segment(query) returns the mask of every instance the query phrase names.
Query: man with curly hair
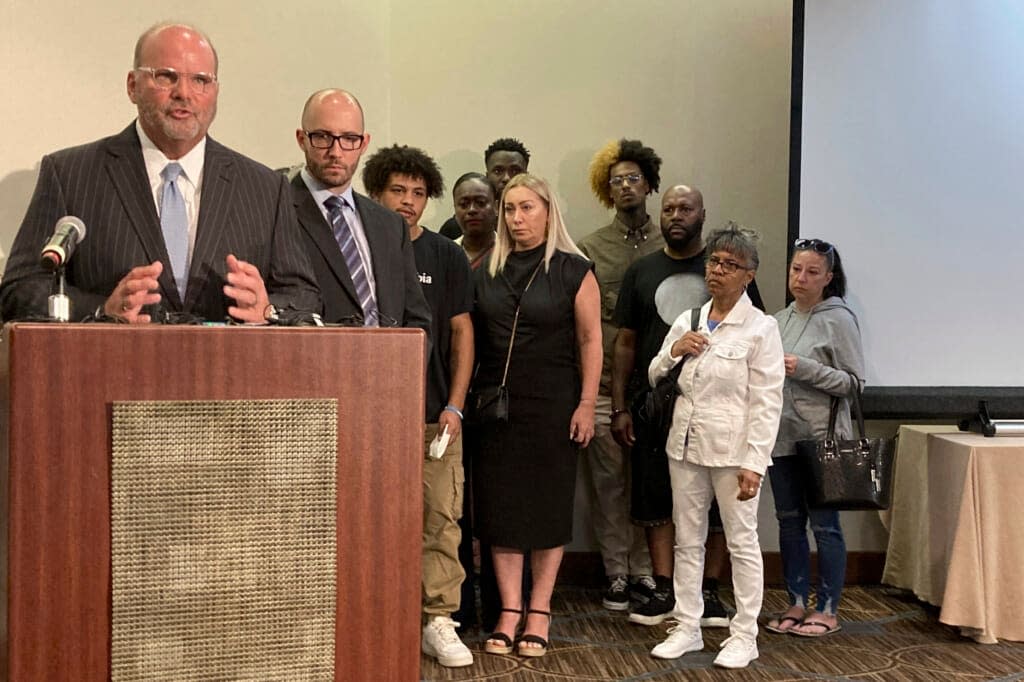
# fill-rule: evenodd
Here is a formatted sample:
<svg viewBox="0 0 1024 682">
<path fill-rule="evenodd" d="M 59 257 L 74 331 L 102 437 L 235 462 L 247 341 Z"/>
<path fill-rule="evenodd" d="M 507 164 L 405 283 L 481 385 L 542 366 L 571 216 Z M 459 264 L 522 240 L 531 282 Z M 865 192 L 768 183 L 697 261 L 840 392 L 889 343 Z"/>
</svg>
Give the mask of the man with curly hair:
<svg viewBox="0 0 1024 682">
<path fill-rule="evenodd" d="M 494 188 L 496 200 L 500 203 L 502 193 L 506 184 L 516 175 L 527 172 L 530 159 L 530 153 L 522 142 L 514 138 L 499 138 L 490 144 L 484 152 L 484 158 L 487 179 Z M 442 226 L 439 232 L 452 239 L 456 239 L 462 235 L 461 229 L 456 221 L 455 216 L 451 216 Z"/>
<path fill-rule="evenodd" d="M 655 584 L 644 534 L 634 528 L 629 515 L 628 454 L 613 438 L 610 429 L 611 420 L 629 406 L 613 404 L 611 394 L 611 370 L 614 342 L 617 331 L 613 317 L 624 272 L 637 259 L 660 250 L 665 245 L 662 235 L 646 211 L 646 197 L 659 188 L 661 159 L 654 150 L 638 140 L 622 139 L 610 142 L 596 152 L 590 167 L 590 181 L 593 192 L 604 206 L 616 210 L 612 222 L 579 241 L 579 247 L 593 262 L 601 292 L 604 359 L 600 390 L 597 403 L 596 434 L 587 449 L 583 469 L 590 485 L 594 530 L 604 564 L 608 585 L 603 598 L 604 608 L 616 611 L 629 610 L 631 601 L 644 603 L 652 596 Z"/>
<path fill-rule="evenodd" d="M 470 317 L 473 300 L 470 265 L 461 248 L 452 241 L 424 228 L 419 224 L 429 199 L 442 196 L 444 189 L 442 176 L 434 160 L 418 148 L 395 145 L 379 150 L 367 160 L 363 173 L 363 184 L 373 199 L 402 216 L 412 241 L 419 281 L 433 317 L 430 332 L 432 351 L 427 363 L 425 453 L 423 469 L 424 516 L 422 582 L 424 628 L 422 638 L 422 651 L 447 667 L 471 665 L 474 656 L 460 639 L 451 615 L 459 609 L 461 587 L 466 576 L 458 556 L 461 535 L 459 524 L 463 509 L 462 415 L 474 359 L 473 328 Z"/>
</svg>

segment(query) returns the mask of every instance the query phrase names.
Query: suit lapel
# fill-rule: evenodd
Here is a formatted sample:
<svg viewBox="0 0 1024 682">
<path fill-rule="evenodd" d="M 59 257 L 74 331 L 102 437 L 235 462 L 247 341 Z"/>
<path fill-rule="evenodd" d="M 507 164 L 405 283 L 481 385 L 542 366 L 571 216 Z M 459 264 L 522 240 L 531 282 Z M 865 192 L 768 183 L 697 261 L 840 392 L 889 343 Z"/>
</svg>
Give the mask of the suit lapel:
<svg viewBox="0 0 1024 682">
<path fill-rule="evenodd" d="M 387 244 L 385 240 L 386 238 L 376 226 L 374 222 L 365 209 L 365 204 L 373 200 L 354 192 L 353 193 L 358 213 L 362 222 L 364 234 L 365 234 L 371 255 L 386 253 Z M 380 274 L 377 269 L 376 259 L 374 262 L 374 275 L 377 279 Z"/>
<path fill-rule="evenodd" d="M 297 191 L 293 192 L 296 215 L 301 226 L 307 233 L 326 260 L 339 283 L 359 309 L 359 300 L 349 270 L 330 226 L 327 222 L 300 174 L 296 174 L 290 182 Z"/>
<path fill-rule="evenodd" d="M 370 252 L 375 280 L 377 284 L 375 293 L 379 310 L 391 310 L 390 300 L 386 300 L 391 287 L 384 285 L 384 279 L 387 275 L 387 269 L 384 263 L 380 262 L 389 250 L 389 244 L 386 233 L 380 229 L 366 209 L 366 204 L 374 200 L 357 193 L 353 192 L 357 210 L 359 214 Z M 402 227 L 407 230 L 403 217 Z M 382 273 L 381 267 L 386 268 Z"/>
<path fill-rule="evenodd" d="M 119 135 L 113 138 L 107 148 L 106 171 L 133 228 L 142 246 L 148 263 L 159 261 L 166 265 L 159 279 L 162 299 L 171 301 L 176 307 L 180 307 L 181 301 L 168 264 L 169 260 L 153 199 L 153 195 L 142 156 L 140 143 L 134 122 Z"/>
<path fill-rule="evenodd" d="M 189 284 L 186 292 L 185 309 L 191 307 L 196 302 L 212 273 L 220 273 L 222 277 L 226 274 L 226 263 L 221 262 L 220 254 L 228 253 L 221 245 L 229 228 L 228 209 L 235 200 L 235 189 L 231 181 L 232 159 L 223 146 L 207 136 L 203 173 L 200 204 L 195 243 L 190 263 Z"/>
</svg>

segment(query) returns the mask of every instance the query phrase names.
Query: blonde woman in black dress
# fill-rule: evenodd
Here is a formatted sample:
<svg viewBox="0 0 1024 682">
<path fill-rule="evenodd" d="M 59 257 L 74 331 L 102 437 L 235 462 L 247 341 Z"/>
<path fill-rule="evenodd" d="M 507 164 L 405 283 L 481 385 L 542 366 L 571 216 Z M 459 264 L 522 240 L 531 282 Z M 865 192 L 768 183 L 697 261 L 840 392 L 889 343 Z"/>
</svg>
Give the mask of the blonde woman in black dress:
<svg viewBox="0 0 1024 682">
<path fill-rule="evenodd" d="M 490 424 L 479 428 L 479 447 L 474 456 L 474 509 L 478 538 L 490 544 L 503 608 L 495 631 L 485 643 L 485 652 L 510 655 L 519 624 L 524 623 L 517 650 L 523 656 L 542 656 L 546 652 L 550 617 L 550 599 L 566 543 L 571 542 L 577 451 L 588 444 L 594 432 L 594 412 L 602 359 L 599 290 L 589 262 L 582 256 L 565 229 L 556 201 L 545 180 L 523 173 L 512 179 L 503 191 L 496 243 L 488 264 L 474 272 L 476 299 L 474 312 L 479 366 L 473 386 L 500 386 L 506 363 L 517 303 L 520 307 L 506 380 L 510 406 L 510 423 Z M 533 582 L 529 605 L 524 605 L 521 590 L 524 555 L 529 550 Z"/>
</svg>

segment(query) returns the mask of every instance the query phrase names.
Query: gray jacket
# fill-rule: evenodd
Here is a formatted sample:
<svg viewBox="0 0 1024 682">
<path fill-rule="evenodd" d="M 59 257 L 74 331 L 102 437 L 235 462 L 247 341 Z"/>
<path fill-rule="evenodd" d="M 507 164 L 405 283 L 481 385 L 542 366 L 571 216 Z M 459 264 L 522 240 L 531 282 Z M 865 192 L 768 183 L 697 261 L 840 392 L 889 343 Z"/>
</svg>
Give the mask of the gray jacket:
<svg viewBox="0 0 1024 682">
<path fill-rule="evenodd" d="M 859 378 L 863 387 L 864 365 L 859 326 L 856 316 L 843 299 L 833 296 L 816 305 L 809 313 L 799 313 L 793 303 L 775 314 L 785 353 L 798 356 L 795 374 L 786 377 L 783 392 L 783 406 L 778 436 L 771 456 L 777 457 L 795 454 L 795 441 L 824 438 L 827 430 L 831 396 L 848 396 L 852 385 L 851 373 Z M 852 434 L 849 399 L 845 397 L 840 402 L 836 428 L 837 437 L 847 437 Z"/>
</svg>

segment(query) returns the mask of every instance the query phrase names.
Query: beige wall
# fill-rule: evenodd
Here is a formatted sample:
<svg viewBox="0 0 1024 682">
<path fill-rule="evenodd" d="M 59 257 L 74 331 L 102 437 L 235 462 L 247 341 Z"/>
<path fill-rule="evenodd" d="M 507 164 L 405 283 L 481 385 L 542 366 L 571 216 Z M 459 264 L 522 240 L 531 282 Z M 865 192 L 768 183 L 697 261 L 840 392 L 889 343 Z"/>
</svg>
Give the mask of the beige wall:
<svg viewBox="0 0 1024 682">
<path fill-rule="evenodd" d="M 787 208 L 790 85 L 791 3 L 787 0 L 523 0 L 508 3 L 405 0 L 304 3 L 178 0 L 174 17 L 141 3 L 118 0 L 85 4 L 63 0 L 9 0 L 0 5 L 0 191 L 0 261 L 5 259 L 32 192 L 41 155 L 116 132 L 134 117 L 123 86 L 137 35 L 147 26 L 164 18 L 194 22 L 211 34 L 221 56 L 219 113 L 210 133 L 219 140 L 275 168 L 300 160 L 293 134 L 304 98 L 315 89 L 334 85 L 351 89 L 363 101 L 373 149 L 395 142 L 423 147 L 440 162 L 448 183 L 465 171 L 482 169 L 482 151 L 495 137 L 512 136 L 522 139 L 534 155 L 531 170 L 553 181 L 573 236 L 581 237 L 610 219 L 589 192 L 586 176 L 590 157 L 607 140 L 625 136 L 643 139 L 663 156 L 662 186 L 685 181 L 703 188 L 710 227 L 732 218 L 764 233 L 759 281 L 770 311 L 783 306 Z M 451 214 L 450 196 L 429 206 L 424 223 L 436 227 Z M 776 547 L 768 499 L 762 503 L 765 548 Z M 584 511 L 576 547 L 589 546 Z M 648 208 L 656 214 L 658 197 L 652 197 Z M 879 542 L 871 531 L 868 546 Z"/>
<path fill-rule="evenodd" d="M 352 89 L 364 102 L 373 149 L 395 142 L 423 147 L 439 161 L 449 183 L 462 172 L 482 168 L 482 151 L 496 136 L 515 136 L 524 141 L 535 157 L 530 169 L 553 180 L 573 235 L 580 237 L 609 220 L 587 188 L 586 171 L 592 153 L 608 139 L 638 136 L 663 156 L 663 185 L 686 181 L 703 188 L 711 226 L 733 218 L 764 232 L 762 288 L 771 307 L 781 307 L 786 226 L 791 3 L 783 0 L 651 0 L 626 3 L 597 0 L 523 0 L 511 3 L 393 0 L 378 2 L 285 3 L 181 0 L 173 17 L 145 5 L 117 0 L 85 4 L 63 0 L 9 0 L 0 9 L 0 122 L 0 260 L 5 258 L 30 197 L 41 155 L 119 131 L 134 115 L 123 87 L 135 39 L 143 28 L 162 19 L 191 20 L 209 32 L 221 55 L 220 111 L 211 131 L 217 139 L 274 167 L 295 164 L 300 158 L 292 136 L 303 100 L 314 89 L 334 85 Z M 427 207 L 426 224 L 436 227 L 451 214 L 449 195 Z"/>
</svg>

